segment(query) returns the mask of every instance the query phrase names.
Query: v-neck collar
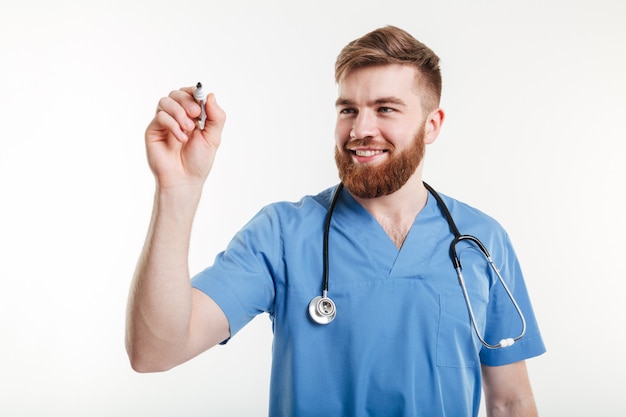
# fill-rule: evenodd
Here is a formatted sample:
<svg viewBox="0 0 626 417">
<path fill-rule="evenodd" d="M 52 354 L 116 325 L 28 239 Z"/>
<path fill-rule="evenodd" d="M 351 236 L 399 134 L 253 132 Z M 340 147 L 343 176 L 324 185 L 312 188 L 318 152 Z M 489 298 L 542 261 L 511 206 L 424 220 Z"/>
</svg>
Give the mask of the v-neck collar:
<svg viewBox="0 0 626 417">
<path fill-rule="evenodd" d="M 441 233 L 441 215 L 434 197 L 429 192 L 426 204 L 416 217 L 401 248 L 397 248 L 378 221 L 344 188 L 341 192 L 333 217 L 341 229 L 350 234 L 355 244 L 362 248 L 370 264 L 384 277 L 404 277 L 420 275 L 435 248 L 436 237 Z"/>
</svg>

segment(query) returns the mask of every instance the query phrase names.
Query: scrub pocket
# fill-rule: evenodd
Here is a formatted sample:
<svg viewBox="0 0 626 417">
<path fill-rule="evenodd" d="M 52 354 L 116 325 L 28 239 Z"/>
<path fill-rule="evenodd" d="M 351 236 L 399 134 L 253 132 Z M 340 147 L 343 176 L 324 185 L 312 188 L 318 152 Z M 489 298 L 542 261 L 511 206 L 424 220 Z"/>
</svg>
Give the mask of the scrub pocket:
<svg viewBox="0 0 626 417">
<path fill-rule="evenodd" d="M 437 336 L 437 365 L 444 367 L 467 368 L 476 366 L 479 360 L 480 342 L 474 334 L 465 301 L 459 289 L 459 296 L 446 296 L 440 295 L 439 300 L 439 324 Z"/>
</svg>

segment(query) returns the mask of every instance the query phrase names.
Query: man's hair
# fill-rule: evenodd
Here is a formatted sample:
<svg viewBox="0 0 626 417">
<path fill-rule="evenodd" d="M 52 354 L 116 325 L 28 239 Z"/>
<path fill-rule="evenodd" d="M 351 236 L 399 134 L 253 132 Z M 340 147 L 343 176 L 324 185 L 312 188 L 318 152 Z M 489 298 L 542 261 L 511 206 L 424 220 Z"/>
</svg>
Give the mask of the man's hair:
<svg viewBox="0 0 626 417">
<path fill-rule="evenodd" d="M 335 78 L 338 83 L 342 77 L 360 68 L 393 64 L 409 65 L 417 69 L 418 81 L 426 90 L 422 97 L 422 105 L 427 113 L 439 106 L 442 87 L 442 82 L 438 56 L 429 48 L 407 32 L 394 26 L 386 26 L 368 33 L 345 46 L 338 56 L 335 65 Z"/>
</svg>

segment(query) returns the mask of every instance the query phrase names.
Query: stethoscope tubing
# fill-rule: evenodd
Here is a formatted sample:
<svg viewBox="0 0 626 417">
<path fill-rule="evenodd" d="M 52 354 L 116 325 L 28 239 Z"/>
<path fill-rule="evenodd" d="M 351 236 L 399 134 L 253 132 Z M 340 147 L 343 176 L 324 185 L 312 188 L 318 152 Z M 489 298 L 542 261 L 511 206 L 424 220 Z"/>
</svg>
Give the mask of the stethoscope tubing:
<svg viewBox="0 0 626 417">
<path fill-rule="evenodd" d="M 329 285 L 329 239 L 330 227 L 333 213 L 340 194 L 343 187 L 343 183 L 339 183 L 336 189 L 330 205 L 326 215 L 324 227 L 323 246 L 323 280 L 322 297 L 326 299 Z"/>
<path fill-rule="evenodd" d="M 488 349 L 494 349 L 511 346 L 525 335 L 526 329 L 526 320 L 519 306 L 491 256 L 485 246 L 477 237 L 470 235 L 462 235 L 455 223 L 446 205 L 441 197 L 431 186 L 424 182 L 423 184 L 427 189 L 436 199 L 454 237 L 450 245 L 450 257 L 457 275 L 467 307 L 471 323 L 480 342 Z M 483 254 L 503 287 L 508 297 L 514 306 L 520 319 L 522 327 L 520 334 L 513 338 L 504 338 L 498 343 L 494 345 L 487 343 L 481 334 L 478 327 L 462 273 L 462 265 L 456 249 L 457 244 L 465 239 L 475 244 Z"/>
<path fill-rule="evenodd" d="M 332 215 L 340 193 L 343 187 L 343 183 L 340 183 L 337 187 L 334 194 L 329 208 L 327 212 L 324 225 L 323 246 L 323 272 L 322 295 L 314 297 L 309 304 L 308 308 L 311 319 L 318 324 L 328 324 L 333 321 L 336 316 L 337 310 L 336 306 L 333 300 L 328 297 L 329 277 L 329 237 Z"/>
<path fill-rule="evenodd" d="M 489 349 L 494 349 L 511 346 L 523 337 L 526 331 L 526 323 L 523 313 L 486 248 L 480 240 L 474 236 L 461 234 L 442 198 L 431 186 L 424 182 L 424 186 L 435 198 L 441 211 L 445 218 L 454 237 L 451 243 L 449 252 L 452 263 L 457 275 L 467 307 L 470 320 L 473 328 L 482 345 Z M 481 334 L 477 324 L 462 272 L 462 266 L 456 250 L 456 245 L 463 240 L 468 240 L 476 245 L 484 255 L 515 308 L 521 320 L 522 329 L 519 335 L 513 338 L 506 338 L 494 345 L 487 343 Z M 335 191 L 325 218 L 323 240 L 323 276 L 322 295 L 314 298 L 309 305 L 309 312 L 312 319 L 319 324 L 327 324 L 334 320 L 336 313 L 336 307 L 333 301 L 328 297 L 329 283 L 329 238 L 332 215 L 344 184 L 340 182 Z"/>
</svg>

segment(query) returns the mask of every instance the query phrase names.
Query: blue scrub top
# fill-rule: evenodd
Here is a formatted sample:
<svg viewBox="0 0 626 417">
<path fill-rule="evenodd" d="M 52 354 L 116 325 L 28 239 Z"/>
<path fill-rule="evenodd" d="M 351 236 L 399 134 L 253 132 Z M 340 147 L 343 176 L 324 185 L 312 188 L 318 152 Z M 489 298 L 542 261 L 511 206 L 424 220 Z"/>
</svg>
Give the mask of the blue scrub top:
<svg viewBox="0 0 626 417">
<path fill-rule="evenodd" d="M 481 394 L 481 365 L 503 365 L 536 356 L 545 351 L 517 259 L 507 234 L 495 220 L 467 205 L 442 195 L 461 233 L 475 235 L 487 247 L 524 314 L 527 322 L 527 334 L 511 347 L 494 350 L 483 348 L 471 326 L 465 301 L 449 256 L 449 246 L 453 237 L 434 197 L 430 195 L 426 205 L 417 217 L 402 247 L 399 251 L 377 221 L 344 189 L 341 193 L 332 218 L 329 242 L 329 295 L 336 303 L 337 317 L 328 325 L 318 325 L 308 315 L 309 301 L 322 292 L 323 264 L 323 225 L 334 187 L 295 203 L 275 203 L 264 208 L 235 236 L 225 251 L 218 255 L 214 264 L 193 278 L 192 284 L 216 301 L 228 318 L 232 337 L 256 315 L 267 311 L 272 321 L 274 334 L 269 416 L 477 416 Z M 467 288 L 478 325 L 487 342 L 494 344 L 503 338 L 517 336 L 521 329 L 520 318 L 480 251 L 463 241 L 458 247 Z"/>
</svg>

